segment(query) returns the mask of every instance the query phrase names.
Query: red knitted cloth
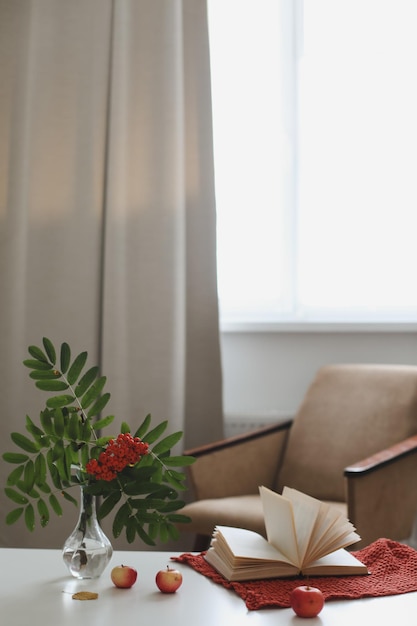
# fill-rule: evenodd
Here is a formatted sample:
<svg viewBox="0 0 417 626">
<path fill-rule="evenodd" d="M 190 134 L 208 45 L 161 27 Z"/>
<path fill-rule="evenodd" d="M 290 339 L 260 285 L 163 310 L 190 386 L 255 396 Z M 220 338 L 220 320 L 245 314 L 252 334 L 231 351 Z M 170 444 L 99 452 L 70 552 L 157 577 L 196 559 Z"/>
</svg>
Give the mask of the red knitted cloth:
<svg viewBox="0 0 417 626">
<path fill-rule="evenodd" d="M 366 547 L 353 553 L 359 560 L 367 566 L 371 574 L 363 576 L 329 577 L 314 577 L 314 585 L 320 588 L 324 595 L 326 601 L 334 599 L 352 599 L 392 595 L 417 591 L 417 551 L 406 545 L 387 539 L 379 539 Z M 289 599 L 292 589 L 306 581 L 302 577 L 287 579 L 269 579 L 239 583 L 227 581 L 208 564 L 203 557 L 205 553 L 197 554 L 185 553 L 178 557 L 172 557 L 173 560 L 190 565 L 193 569 L 227 588 L 235 591 L 245 602 L 248 609 L 252 610 L 275 607 L 290 607 Z"/>
</svg>

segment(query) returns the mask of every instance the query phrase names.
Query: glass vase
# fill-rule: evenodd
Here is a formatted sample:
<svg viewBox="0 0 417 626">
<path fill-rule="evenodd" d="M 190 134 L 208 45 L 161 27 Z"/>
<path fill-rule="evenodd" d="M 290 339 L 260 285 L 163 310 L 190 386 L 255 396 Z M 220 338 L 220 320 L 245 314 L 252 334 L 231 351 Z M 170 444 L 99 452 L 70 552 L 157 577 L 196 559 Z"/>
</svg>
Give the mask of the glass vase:
<svg viewBox="0 0 417 626">
<path fill-rule="evenodd" d="M 80 501 L 80 510 L 77 524 L 74 530 L 65 542 L 63 549 L 63 560 L 72 576 L 79 579 L 96 578 L 100 576 L 109 562 L 113 552 L 111 543 L 101 528 L 96 513 L 96 497 L 86 492 L 80 485 L 81 494 Z"/>
</svg>

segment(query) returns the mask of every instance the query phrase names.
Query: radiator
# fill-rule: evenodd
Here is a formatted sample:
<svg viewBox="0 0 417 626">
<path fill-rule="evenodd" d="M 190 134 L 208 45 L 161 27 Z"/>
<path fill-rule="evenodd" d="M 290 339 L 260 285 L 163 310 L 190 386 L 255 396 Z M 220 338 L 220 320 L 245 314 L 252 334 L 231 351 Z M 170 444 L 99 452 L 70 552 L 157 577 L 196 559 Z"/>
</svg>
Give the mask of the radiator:
<svg viewBox="0 0 417 626">
<path fill-rule="evenodd" d="M 262 427 L 280 422 L 291 418 L 291 415 L 278 412 L 267 412 L 269 413 L 247 414 L 236 414 L 226 413 L 225 418 L 225 436 L 228 437 L 245 433 Z"/>
</svg>

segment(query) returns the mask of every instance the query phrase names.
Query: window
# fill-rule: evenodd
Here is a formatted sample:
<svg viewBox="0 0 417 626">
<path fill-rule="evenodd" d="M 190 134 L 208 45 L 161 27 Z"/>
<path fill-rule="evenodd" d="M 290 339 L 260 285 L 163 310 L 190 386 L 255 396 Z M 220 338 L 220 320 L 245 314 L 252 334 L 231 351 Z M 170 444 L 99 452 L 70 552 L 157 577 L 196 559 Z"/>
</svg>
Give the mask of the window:
<svg viewBox="0 0 417 626">
<path fill-rule="evenodd" d="M 218 218 L 218 279 L 222 324 L 230 322 L 417 322 L 417 89 L 416 85 L 417 39 L 413 31 L 417 16 L 416 0 L 266 0 L 208 0 L 211 56 L 217 214 Z"/>
</svg>

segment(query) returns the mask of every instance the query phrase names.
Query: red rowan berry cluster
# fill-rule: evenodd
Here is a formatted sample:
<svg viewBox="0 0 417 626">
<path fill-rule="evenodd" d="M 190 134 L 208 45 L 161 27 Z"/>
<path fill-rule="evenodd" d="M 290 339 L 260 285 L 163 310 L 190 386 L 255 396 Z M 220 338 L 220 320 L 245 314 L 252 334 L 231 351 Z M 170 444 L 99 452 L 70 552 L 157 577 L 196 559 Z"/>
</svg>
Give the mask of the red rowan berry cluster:
<svg viewBox="0 0 417 626">
<path fill-rule="evenodd" d="M 129 433 L 120 433 L 116 440 L 112 439 L 107 444 L 106 449 L 101 452 L 98 459 L 92 459 L 87 463 L 86 468 L 87 473 L 94 475 L 96 479 L 101 480 L 110 481 L 116 478 L 118 472 L 121 472 L 126 466 L 136 464 L 142 457 L 148 453 L 148 444 L 144 442 L 138 437 L 134 437 Z"/>
</svg>

